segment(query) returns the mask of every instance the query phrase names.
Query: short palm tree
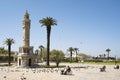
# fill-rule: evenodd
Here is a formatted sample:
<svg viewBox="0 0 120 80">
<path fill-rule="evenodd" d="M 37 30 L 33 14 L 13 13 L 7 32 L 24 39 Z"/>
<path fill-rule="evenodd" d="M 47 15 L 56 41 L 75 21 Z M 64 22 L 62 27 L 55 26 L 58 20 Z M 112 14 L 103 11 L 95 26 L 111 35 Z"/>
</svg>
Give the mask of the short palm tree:
<svg viewBox="0 0 120 80">
<path fill-rule="evenodd" d="M 78 48 L 74 48 L 74 50 L 76 53 L 76 62 L 78 62 L 77 56 L 78 54 L 79 49 Z"/>
<path fill-rule="evenodd" d="M 46 61 L 47 66 L 49 66 L 49 62 L 50 48 L 50 36 L 51 30 L 51 26 L 57 25 L 57 21 L 51 17 L 45 17 L 47 18 L 42 18 L 44 19 L 40 20 L 39 21 L 41 25 L 42 26 L 46 26 L 47 34 L 47 59 L 46 57 L 47 63 Z"/>
<path fill-rule="evenodd" d="M 8 63 L 10 67 L 11 61 L 11 45 L 14 44 L 15 41 L 13 39 L 9 38 L 7 38 L 4 43 L 8 46 L 8 50 L 9 58 Z"/>
<path fill-rule="evenodd" d="M 37 55 L 38 55 L 39 50 L 37 48 L 35 51 L 36 56 Z"/>
<path fill-rule="evenodd" d="M 39 47 L 40 50 L 41 60 L 43 60 L 43 52 L 42 54 L 44 47 L 45 46 L 41 45 Z"/>
<path fill-rule="evenodd" d="M 106 54 L 103 54 L 104 58 L 106 57 Z"/>
<path fill-rule="evenodd" d="M 70 62 L 72 62 L 72 53 L 73 55 L 74 48 L 70 47 L 69 47 L 68 51 L 70 52 Z"/>
<path fill-rule="evenodd" d="M 35 54 L 37 57 L 37 64 L 38 62 L 38 56 L 39 50 L 37 49 L 35 50 Z"/>
<path fill-rule="evenodd" d="M 108 61 L 109 59 L 109 52 L 112 51 L 108 48 L 107 50 L 106 48 L 106 52 L 108 52 Z"/>
</svg>

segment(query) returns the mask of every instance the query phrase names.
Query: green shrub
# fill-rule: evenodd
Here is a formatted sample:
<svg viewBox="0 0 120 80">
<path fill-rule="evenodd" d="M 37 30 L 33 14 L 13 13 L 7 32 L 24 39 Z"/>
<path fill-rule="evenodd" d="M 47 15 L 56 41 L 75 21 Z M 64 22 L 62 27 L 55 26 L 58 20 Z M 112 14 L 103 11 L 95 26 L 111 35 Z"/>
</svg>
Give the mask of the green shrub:
<svg viewBox="0 0 120 80">
<path fill-rule="evenodd" d="M 46 68 L 61 68 L 66 66 L 58 66 L 58 67 L 54 65 L 46 66 L 48 65 L 44 65 L 41 67 Z"/>
</svg>

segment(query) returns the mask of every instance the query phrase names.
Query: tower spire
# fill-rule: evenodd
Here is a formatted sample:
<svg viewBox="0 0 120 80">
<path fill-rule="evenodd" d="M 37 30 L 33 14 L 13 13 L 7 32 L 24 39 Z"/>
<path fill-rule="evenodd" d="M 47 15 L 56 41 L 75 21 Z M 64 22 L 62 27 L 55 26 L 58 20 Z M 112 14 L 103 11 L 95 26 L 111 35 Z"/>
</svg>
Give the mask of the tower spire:
<svg viewBox="0 0 120 80">
<path fill-rule="evenodd" d="M 23 26 L 23 46 L 30 46 L 29 44 L 30 42 L 30 38 L 29 40 L 30 34 L 30 22 L 32 21 L 30 21 L 28 12 L 26 11 L 25 15 L 24 13 Z"/>
<path fill-rule="evenodd" d="M 29 14 L 27 10 L 26 11 L 24 15 L 24 19 L 29 19 Z"/>
</svg>

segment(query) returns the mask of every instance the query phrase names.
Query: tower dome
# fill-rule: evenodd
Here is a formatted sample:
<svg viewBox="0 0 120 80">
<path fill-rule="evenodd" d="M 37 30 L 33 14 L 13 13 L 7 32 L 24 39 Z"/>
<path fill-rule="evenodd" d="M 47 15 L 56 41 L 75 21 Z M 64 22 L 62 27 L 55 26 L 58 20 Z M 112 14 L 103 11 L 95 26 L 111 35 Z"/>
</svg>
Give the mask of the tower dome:
<svg viewBox="0 0 120 80">
<path fill-rule="evenodd" d="M 24 15 L 25 20 L 26 19 L 29 19 L 29 14 L 27 10 Z"/>
</svg>

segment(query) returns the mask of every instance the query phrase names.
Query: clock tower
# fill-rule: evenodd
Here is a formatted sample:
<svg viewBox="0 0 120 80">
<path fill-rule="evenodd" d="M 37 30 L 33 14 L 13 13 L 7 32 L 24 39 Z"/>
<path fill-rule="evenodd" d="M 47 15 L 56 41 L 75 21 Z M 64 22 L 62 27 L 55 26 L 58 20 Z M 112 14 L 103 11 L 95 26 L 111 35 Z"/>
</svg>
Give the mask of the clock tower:
<svg viewBox="0 0 120 80">
<path fill-rule="evenodd" d="M 22 42 L 23 40 L 23 45 L 20 47 L 19 48 L 18 61 L 18 66 L 21 67 L 32 67 L 34 65 L 35 59 L 35 55 L 33 53 L 33 46 L 30 46 L 30 26 L 31 20 L 29 19 L 29 15 L 27 11 L 26 12 L 24 15 L 24 18 L 22 22 L 23 35 Z"/>
</svg>

